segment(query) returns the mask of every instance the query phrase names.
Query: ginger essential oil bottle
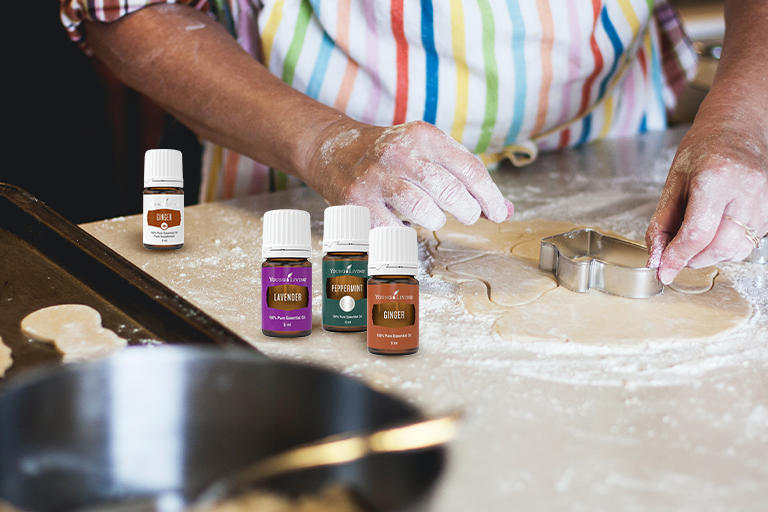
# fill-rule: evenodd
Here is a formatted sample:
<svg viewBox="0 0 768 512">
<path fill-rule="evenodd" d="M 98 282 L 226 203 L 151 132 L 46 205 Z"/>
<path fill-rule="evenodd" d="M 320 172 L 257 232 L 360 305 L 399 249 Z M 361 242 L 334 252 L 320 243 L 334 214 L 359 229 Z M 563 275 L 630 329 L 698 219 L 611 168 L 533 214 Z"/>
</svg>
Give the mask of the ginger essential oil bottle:
<svg viewBox="0 0 768 512">
<path fill-rule="evenodd" d="M 262 256 L 266 259 L 262 265 L 262 331 L 265 336 L 289 338 L 308 336 L 312 330 L 312 266 L 308 259 L 311 255 L 310 216 L 308 212 L 297 210 L 274 210 L 267 212 L 264 216 Z"/>
<path fill-rule="evenodd" d="M 382 227 L 371 230 L 369 242 L 368 287 L 368 326 L 367 343 L 369 352 L 378 355 L 406 355 L 415 354 L 419 349 L 419 282 L 414 277 L 418 272 L 418 252 L 416 230 L 406 227 Z"/>
<path fill-rule="evenodd" d="M 148 249 L 159 250 L 170 250 L 183 248 L 184 242 L 184 203 L 182 155 L 180 151 L 168 149 L 149 150 L 145 154 L 144 185 L 143 200 L 143 246 Z"/>
<path fill-rule="evenodd" d="M 366 207 L 347 205 L 326 208 L 324 215 L 324 232 L 322 270 L 323 293 L 322 298 L 322 321 L 324 330 L 334 332 L 361 332 L 367 329 L 367 300 L 368 240 L 370 229 L 370 212 Z"/>
</svg>

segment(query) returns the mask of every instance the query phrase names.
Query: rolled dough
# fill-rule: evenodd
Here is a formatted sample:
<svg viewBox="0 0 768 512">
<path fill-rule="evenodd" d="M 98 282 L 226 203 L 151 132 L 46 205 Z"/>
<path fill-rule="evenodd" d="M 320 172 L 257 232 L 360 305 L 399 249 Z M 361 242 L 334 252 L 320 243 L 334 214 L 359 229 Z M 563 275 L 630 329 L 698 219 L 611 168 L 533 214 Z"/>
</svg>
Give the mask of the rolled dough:
<svg viewBox="0 0 768 512">
<path fill-rule="evenodd" d="M 479 255 L 495 252 L 508 252 L 510 248 L 521 236 L 521 232 L 513 232 L 502 235 L 500 229 L 500 225 L 483 219 L 470 226 L 463 225 L 447 214 L 447 220 L 444 226 L 438 231 L 434 232 L 434 237 L 438 242 L 437 251 L 454 251 L 473 252 Z"/>
<path fill-rule="evenodd" d="M 510 257 L 505 254 L 489 254 L 467 261 L 448 266 L 449 273 L 457 274 L 477 279 L 483 282 L 489 291 L 490 300 L 497 305 L 510 307 L 528 303 L 538 299 L 546 292 L 558 286 L 552 274 L 541 271 L 538 267 L 527 260 Z M 506 278 L 510 274 L 515 276 L 514 280 Z"/>
<path fill-rule="evenodd" d="M 701 269 L 694 269 L 686 268 L 682 269 L 673 282 L 669 286 L 678 291 L 683 293 L 694 294 L 705 293 L 712 289 L 716 277 L 719 271 L 716 267 L 709 267 Z"/>
<path fill-rule="evenodd" d="M 582 228 L 574 224 L 541 220 L 511 221 L 496 225 L 485 219 L 477 222 L 476 236 L 466 227 L 451 220 L 440 230 L 424 238 L 440 241 L 438 245 L 426 244 L 432 258 L 432 277 L 455 282 L 458 286 L 458 294 L 468 311 L 474 316 L 487 315 L 495 316 L 494 331 L 502 338 L 518 341 L 547 340 L 594 344 L 629 344 L 663 340 L 701 340 L 721 335 L 747 322 L 753 312 L 751 306 L 714 267 L 699 270 L 685 269 L 677 281 L 658 296 L 648 299 L 627 299 L 594 291 L 584 294 L 575 293 L 557 285 L 551 274 L 540 272 L 537 267 L 541 238 Z M 443 247 L 444 241 L 450 242 L 447 249 Z M 608 231 L 599 230 L 607 234 L 617 235 Z"/>
<path fill-rule="evenodd" d="M 606 345 L 681 340 L 705 340 L 725 333 L 739 326 L 751 316 L 751 307 L 725 278 L 718 278 L 709 293 L 690 295 L 666 288 L 662 294 L 646 299 L 629 299 L 594 291 L 582 294 L 572 292 L 563 287 L 559 287 L 531 303 L 509 309 L 495 323 L 494 330 L 503 338 L 515 341 L 546 340 Z"/>
<path fill-rule="evenodd" d="M 115 332 L 102 327 L 101 317 L 97 310 L 85 305 L 73 304 L 66 304 L 43 308 L 28 315 L 21 321 L 21 329 L 24 334 L 38 341 L 53 343 L 62 354 L 64 362 L 85 361 L 105 357 L 127 346 L 127 340 L 118 336 Z"/>
<path fill-rule="evenodd" d="M 11 367 L 13 363 L 11 355 L 11 349 L 3 343 L 2 338 L 0 338 L 0 378 L 4 377 L 6 370 Z"/>
</svg>

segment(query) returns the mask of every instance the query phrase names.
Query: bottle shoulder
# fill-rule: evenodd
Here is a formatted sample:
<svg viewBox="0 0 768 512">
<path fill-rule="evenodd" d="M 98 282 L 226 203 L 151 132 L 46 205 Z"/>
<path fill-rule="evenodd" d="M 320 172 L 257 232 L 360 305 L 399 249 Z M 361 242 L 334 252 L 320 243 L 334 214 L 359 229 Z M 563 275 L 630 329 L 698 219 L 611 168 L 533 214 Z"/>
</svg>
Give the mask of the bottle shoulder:
<svg viewBox="0 0 768 512">
<path fill-rule="evenodd" d="M 359 261 L 368 261 L 368 253 L 364 252 L 335 252 L 331 253 L 326 253 L 322 260 L 323 261 L 338 261 L 342 260 Z"/>
<path fill-rule="evenodd" d="M 368 279 L 368 285 L 402 284 L 419 285 L 418 281 L 415 277 L 411 276 L 373 276 Z"/>
<path fill-rule="evenodd" d="M 312 265 L 307 258 L 267 258 L 262 264 L 262 268 L 277 267 L 311 267 Z"/>
<path fill-rule="evenodd" d="M 154 195 L 158 194 L 175 195 L 184 195 L 184 190 L 180 187 L 148 187 L 144 188 L 143 195 Z"/>
</svg>

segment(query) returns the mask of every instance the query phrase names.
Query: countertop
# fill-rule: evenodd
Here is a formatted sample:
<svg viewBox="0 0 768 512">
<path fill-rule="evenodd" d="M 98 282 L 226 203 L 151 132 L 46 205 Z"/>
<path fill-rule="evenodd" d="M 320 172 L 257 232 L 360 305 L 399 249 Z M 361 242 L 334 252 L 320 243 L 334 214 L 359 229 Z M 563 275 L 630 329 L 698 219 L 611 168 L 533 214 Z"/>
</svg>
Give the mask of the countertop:
<svg viewBox="0 0 768 512">
<path fill-rule="evenodd" d="M 422 250 L 420 352 L 414 356 L 394 358 L 369 355 L 364 334 L 325 333 L 320 326 L 320 271 L 323 200 L 308 188 L 186 208 L 186 243 L 181 251 L 149 251 L 142 248 L 140 215 L 86 224 L 83 228 L 274 358 L 315 363 L 362 379 L 375 387 L 399 395 L 431 414 L 465 408 L 467 413 L 459 438 L 451 445 L 448 467 L 428 506 L 433 511 L 624 510 L 687 511 L 766 511 L 768 504 L 768 266 L 742 263 L 721 265 L 721 269 L 753 304 L 754 314 L 747 326 L 712 342 L 653 344 L 638 346 L 584 346 L 567 343 L 510 343 L 492 334 L 491 322 L 469 316 L 453 285 L 429 278 L 427 254 Z M 584 223 L 641 239 L 657 202 L 676 147 L 685 131 L 678 129 L 546 155 L 525 169 L 501 168 L 492 175 L 504 194 L 516 204 L 516 219 L 544 218 Z M 264 211 L 288 207 L 304 209 L 312 214 L 314 283 L 313 335 L 299 339 L 272 339 L 260 334 L 261 223 Z"/>
</svg>

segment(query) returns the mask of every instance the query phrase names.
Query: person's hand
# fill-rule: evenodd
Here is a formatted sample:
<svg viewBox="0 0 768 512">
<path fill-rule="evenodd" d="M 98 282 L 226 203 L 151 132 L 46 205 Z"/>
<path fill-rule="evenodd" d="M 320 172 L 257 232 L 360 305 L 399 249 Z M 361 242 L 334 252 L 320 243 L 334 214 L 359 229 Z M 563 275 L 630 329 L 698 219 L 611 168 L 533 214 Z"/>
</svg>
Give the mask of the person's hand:
<svg viewBox="0 0 768 512">
<path fill-rule="evenodd" d="M 680 144 L 671 168 L 658 206 L 651 220 L 646 236 L 646 242 L 649 248 L 649 268 L 658 268 L 659 280 L 668 285 L 683 267 L 700 268 L 726 261 L 738 261 L 744 259 L 755 247 L 749 236 L 762 237 L 768 230 L 768 141 L 762 139 L 757 130 L 736 129 L 732 123 L 720 122 L 694 125 Z"/>
<path fill-rule="evenodd" d="M 322 132 L 315 143 L 310 160 L 310 174 L 307 183 L 333 205 L 352 204 L 369 207 L 373 226 L 403 225 L 393 211 L 397 211 L 408 220 L 431 230 L 438 230 L 446 221 L 444 211 L 451 213 L 457 220 L 465 224 L 473 224 L 481 215 L 495 222 L 501 222 L 512 216 L 513 206 L 501 194 L 483 164 L 465 148 L 433 125 L 419 121 L 386 128 L 358 123 L 347 118 L 342 118 Z"/>
</svg>

